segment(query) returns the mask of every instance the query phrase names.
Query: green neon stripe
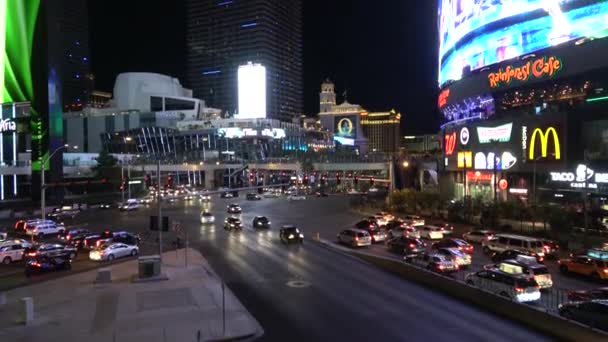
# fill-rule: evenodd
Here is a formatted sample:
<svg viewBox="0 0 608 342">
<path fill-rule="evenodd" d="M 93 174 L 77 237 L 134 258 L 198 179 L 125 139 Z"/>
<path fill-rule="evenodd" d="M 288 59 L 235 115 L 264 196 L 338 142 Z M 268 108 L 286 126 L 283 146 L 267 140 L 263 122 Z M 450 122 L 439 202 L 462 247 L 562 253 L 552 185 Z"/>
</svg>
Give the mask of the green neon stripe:
<svg viewBox="0 0 608 342">
<path fill-rule="evenodd" d="M 586 100 L 586 102 L 593 102 L 604 101 L 608 100 L 608 96 L 603 96 L 605 97 L 591 98 Z"/>
<path fill-rule="evenodd" d="M 4 87 L 5 83 L 4 76 L 4 63 L 6 39 L 5 32 L 6 34 L 6 0 L 0 0 L 0 86 L 2 87 L 2 91 L 0 91 L 0 103 L 4 103 Z"/>
</svg>

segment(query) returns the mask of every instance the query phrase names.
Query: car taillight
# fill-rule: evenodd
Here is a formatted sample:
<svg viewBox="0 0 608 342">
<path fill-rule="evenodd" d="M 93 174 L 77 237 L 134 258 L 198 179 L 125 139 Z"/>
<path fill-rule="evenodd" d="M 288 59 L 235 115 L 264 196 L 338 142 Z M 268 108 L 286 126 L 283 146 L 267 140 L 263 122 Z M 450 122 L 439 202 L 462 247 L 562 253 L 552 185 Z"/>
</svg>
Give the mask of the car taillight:
<svg viewBox="0 0 608 342">
<path fill-rule="evenodd" d="M 439 264 L 437 268 L 440 270 L 443 270 L 445 268 L 444 265 L 440 264 L 440 266 Z"/>
<path fill-rule="evenodd" d="M 608 269 L 603 269 L 603 272 L 607 274 L 608 274 Z"/>
<path fill-rule="evenodd" d="M 551 249 L 550 246 L 546 245 L 544 245 L 543 248 L 548 251 Z"/>
<path fill-rule="evenodd" d="M 35 262 L 31 264 L 32 266 L 39 267 L 41 266 L 40 263 L 36 262 Z"/>
<path fill-rule="evenodd" d="M 409 246 L 411 248 L 415 248 L 416 245 L 414 243 L 410 243 Z"/>
<path fill-rule="evenodd" d="M 71 235 L 67 235 L 66 239 L 69 240 L 71 239 Z"/>
<path fill-rule="evenodd" d="M 458 264 L 454 264 L 454 268 L 457 269 L 459 268 Z"/>
<path fill-rule="evenodd" d="M 357 237 L 354 238 L 356 239 L 354 240 L 359 241 L 359 238 Z"/>
<path fill-rule="evenodd" d="M 459 245 L 458 250 L 462 250 L 464 248 L 460 246 Z"/>
<path fill-rule="evenodd" d="M 522 293 L 524 290 L 524 288 L 518 287 L 516 287 L 515 290 L 517 293 Z"/>
<path fill-rule="evenodd" d="M 35 252 L 30 252 L 26 255 L 33 257 L 36 256 L 37 253 Z"/>
<path fill-rule="evenodd" d="M 99 240 L 96 242 L 96 245 L 98 248 L 101 244 L 101 240 Z"/>
</svg>

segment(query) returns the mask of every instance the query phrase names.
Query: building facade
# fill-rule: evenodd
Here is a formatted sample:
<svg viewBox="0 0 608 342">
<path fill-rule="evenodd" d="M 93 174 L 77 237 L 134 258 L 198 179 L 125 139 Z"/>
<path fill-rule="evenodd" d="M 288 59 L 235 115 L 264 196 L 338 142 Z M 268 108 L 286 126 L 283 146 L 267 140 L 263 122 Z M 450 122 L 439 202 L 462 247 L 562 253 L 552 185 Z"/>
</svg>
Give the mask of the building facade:
<svg viewBox="0 0 608 342">
<path fill-rule="evenodd" d="M 237 89 L 237 75 L 238 67 L 249 62 L 258 63 L 266 67 L 266 96 L 267 110 L 266 117 L 289 121 L 303 113 L 303 92 L 302 9 L 302 0 L 203 1 L 197 0 L 189 0 L 187 7 L 187 39 L 188 49 L 187 68 L 188 82 L 194 91 L 194 97 L 205 98 L 209 105 L 234 114 L 238 110 Z"/>
<path fill-rule="evenodd" d="M 361 112 L 361 124 L 363 132 L 368 141 L 369 150 L 373 152 L 396 153 L 399 151 L 400 143 L 400 132 L 401 114 L 396 112 L 394 109 L 388 112 Z"/>
</svg>

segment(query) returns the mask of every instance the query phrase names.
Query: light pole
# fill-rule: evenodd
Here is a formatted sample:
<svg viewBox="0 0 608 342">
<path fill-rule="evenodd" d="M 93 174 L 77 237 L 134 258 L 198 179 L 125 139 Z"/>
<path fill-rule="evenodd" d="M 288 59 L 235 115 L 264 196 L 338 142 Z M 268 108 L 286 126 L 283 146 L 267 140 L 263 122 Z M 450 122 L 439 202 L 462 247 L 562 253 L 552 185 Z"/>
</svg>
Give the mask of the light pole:
<svg viewBox="0 0 608 342">
<path fill-rule="evenodd" d="M 46 162 L 50 161 L 55 154 L 61 150 L 66 149 L 70 146 L 66 144 L 57 148 L 50 154 L 48 158 L 41 160 L 41 219 L 45 220 L 46 216 L 45 214 L 46 208 L 46 200 L 45 196 L 46 194 L 45 171 L 45 166 Z M 73 146 L 74 150 L 78 148 L 78 146 Z"/>
</svg>

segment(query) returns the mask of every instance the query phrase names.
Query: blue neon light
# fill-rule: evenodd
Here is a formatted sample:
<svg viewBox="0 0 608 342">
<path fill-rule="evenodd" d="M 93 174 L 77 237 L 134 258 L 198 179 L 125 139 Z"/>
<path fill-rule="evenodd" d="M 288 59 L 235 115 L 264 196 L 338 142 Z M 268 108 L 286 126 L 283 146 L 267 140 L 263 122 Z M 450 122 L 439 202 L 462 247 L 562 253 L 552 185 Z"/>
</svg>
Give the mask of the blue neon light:
<svg viewBox="0 0 608 342">
<path fill-rule="evenodd" d="M 209 70 L 211 71 L 206 71 L 201 74 L 205 75 L 209 75 L 220 74 L 221 72 L 221 70 Z"/>
<path fill-rule="evenodd" d="M 258 25 L 257 23 L 253 22 L 254 23 L 250 23 L 241 25 L 242 29 L 243 28 L 253 27 Z"/>
</svg>

